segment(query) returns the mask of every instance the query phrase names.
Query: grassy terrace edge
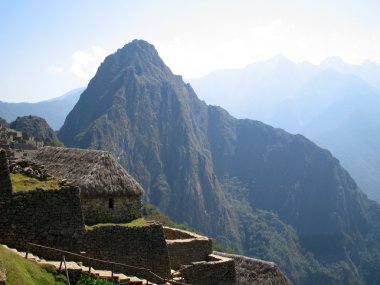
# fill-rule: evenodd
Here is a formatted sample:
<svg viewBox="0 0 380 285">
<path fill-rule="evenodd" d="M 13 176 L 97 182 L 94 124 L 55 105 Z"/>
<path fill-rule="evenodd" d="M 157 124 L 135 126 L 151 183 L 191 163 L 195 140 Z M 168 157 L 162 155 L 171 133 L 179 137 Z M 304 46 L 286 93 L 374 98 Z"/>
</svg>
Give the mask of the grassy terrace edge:
<svg viewBox="0 0 380 285">
<path fill-rule="evenodd" d="M 20 173 L 11 173 L 11 179 L 13 190 L 14 192 L 25 191 L 32 191 L 36 189 L 37 188 L 49 189 L 60 190 L 59 181 L 56 177 L 50 180 L 45 181 L 39 180 L 35 178 L 32 178 Z"/>
<path fill-rule="evenodd" d="M 141 227 L 149 225 L 149 223 L 143 218 L 139 218 L 137 219 L 130 221 L 132 222 L 124 223 L 103 223 L 92 225 L 86 225 L 86 230 L 93 230 L 100 227 L 114 226 L 129 227 Z"/>
<path fill-rule="evenodd" d="M 66 278 L 61 274 L 57 274 L 57 271 L 54 266 L 46 265 L 43 266 L 39 265 L 35 262 L 26 259 L 10 251 L 5 248 L 0 244 L 0 262 L 5 270 L 7 280 L 7 284 L 18 285 L 35 285 L 39 284 L 50 285 L 66 285 Z"/>
</svg>

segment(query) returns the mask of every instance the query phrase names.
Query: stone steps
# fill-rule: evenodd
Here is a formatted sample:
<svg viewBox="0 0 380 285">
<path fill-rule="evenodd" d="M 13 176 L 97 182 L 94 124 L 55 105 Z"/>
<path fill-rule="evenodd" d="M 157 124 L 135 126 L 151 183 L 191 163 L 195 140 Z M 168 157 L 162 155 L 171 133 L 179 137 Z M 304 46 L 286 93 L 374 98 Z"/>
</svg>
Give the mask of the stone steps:
<svg viewBox="0 0 380 285">
<path fill-rule="evenodd" d="M 70 261 L 66 261 L 66 265 L 69 272 L 73 272 L 79 274 L 87 274 L 95 278 L 106 279 L 114 282 L 119 284 L 128 285 L 156 285 L 156 284 L 140 278 L 133 276 L 128 276 L 121 273 L 114 273 L 112 277 L 112 271 L 106 270 L 98 270 L 91 267 L 91 268 L 81 265 L 76 262 Z M 35 262 L 39 264 L 45 264 L 54 266 L 58 270 L 62 261 L 49 261 L 41 259 L 37 256 L 33 255 L 32 253 L 28 253 L 28 259 Z M 17 249 L 11 248 L 5 245 L 2 245 L 3 247 L 16 254 L 24 258 L 25 258 L 27 252 L 18 251 Z"/>
</svg>

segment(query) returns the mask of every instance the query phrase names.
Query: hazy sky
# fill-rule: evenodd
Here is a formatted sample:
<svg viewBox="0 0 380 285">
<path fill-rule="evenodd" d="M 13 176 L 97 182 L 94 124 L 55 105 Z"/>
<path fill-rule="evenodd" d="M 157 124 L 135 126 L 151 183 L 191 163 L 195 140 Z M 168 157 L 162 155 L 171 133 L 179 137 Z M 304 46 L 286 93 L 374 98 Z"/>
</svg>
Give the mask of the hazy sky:
<svg viewBox="0 0 380 285">
<path fill-rule="evenodd" d="M 316 63 L 329 56 L 339 56 L 349 63 L 359 63 L 366 59 L 380 62 L 380 0 L 260 0 L 226 0 L 137 0 L 133 1 L 123 0 L 0 0 L 0 100 L 10 102 L 30 101 L 34 102 L 59 96 L 75 87 L 86 86 L 104 57 L 136 38 L 146 40 L 155 45 L 161 56 L 174 73 L 182 75 L 187 78 L 202 76 L 215 69 L 241 67 L 259 60 L 267 59 L 280 53 L 295 61 L 307 60 Z"/>
</svg>

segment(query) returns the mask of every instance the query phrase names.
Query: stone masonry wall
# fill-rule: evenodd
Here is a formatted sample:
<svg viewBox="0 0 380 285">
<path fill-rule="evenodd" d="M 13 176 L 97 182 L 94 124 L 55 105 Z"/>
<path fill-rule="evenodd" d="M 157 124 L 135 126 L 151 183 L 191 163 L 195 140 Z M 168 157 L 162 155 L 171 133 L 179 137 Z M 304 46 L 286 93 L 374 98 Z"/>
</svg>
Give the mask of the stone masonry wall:
<svg viewBox="0 0 380 285">
<path fill-rule="evenodd" d="M 236 279 L 235 264 L 232 259 L 211 254 L 207 261 L 194 262 L 190 265 L 186 265 L 181 267 L 180 271 L 186 282 L 195 285 L 231 285 L 236 284 Z"/>
<path fill-rule="evenodd" d="M 147 268 L 164 278 L 168 278 L 170 273 L 170 262 L 164 233 L 161 225 L 154 224 L 141 227 L 104 226 L 90 230 L 85 230 L 78 187 L 67 187 L 60 190 L 37 190 L 16 192 L 9 198 L 0 195 L 0 243 L 22 250 L 28 249 L 27 242 L 35 243 L 78 253 L 82 251 L 86 251 L 86 256 L 141 267 Z M 42 257 L 52 259 L 62 258 L 59 254 L 31 246 L 28 250 Z M 124 268 L 114 268 L 120 272 L 150 278 L 152 276 L 143 272 Z M 98 263 L 95 268 L 104 269 L 110 268 L 102 263 Z M 72 260 L 81 260 L 73 257 L 66 257 Z"/>
<path fill-rule="evenodd" d="M 141 201 L 140 197 L 82 197 L 81 199 L 82 209 L 86 225 L 91 225 L 101 223 L 123 223 L 128 222 L 134 219 L 141 217 Z M 110 208 L 110 199 L 112 199 L 112 208 Z"/>
<path fill-rule="evenodd" d="M 22 191 L 14 193 L 10 199 L 0 199 L 0 243 L 23 250 L 25 250 L 28 242 L 32 242 L 44 245 L 56 247 L 63 249 L 72 250 L 79 249 L 79 242 L 85 230 L 80 203 L 79 188 L 75 187 L 68 187 L 60 190 L 44 190 Z"/>
<path fill-rule="evenodd" d="M 192 232 L 187 231 L 174 228 L 167 227 L 163 227 L 166 239 L 168 240 L 183 239 L 188 239 L 201 238 L 205 238 L 205 237 Z"/>
<path fill-rule="evenodd" d="M 12 195 L 12 187 L 9 170 L 8 162 L 7 158 L 6 153 L 4 150 L 0 150 L 0 197 L 3 196 L 8 196 L 8 197 Z"/>
<path fill-rule="evenodd" d="M 170 262 L 164 234 L 161 225 L 157 224 L 153 224 L 148 226 L 136 227 L 106 226 L 96 227 L 86 232 L 83 242 L 84 246 L 83 249 L 88 257 L 99 258 L 125 264 L 147 268 L 164 278 L 168 278 L 170 274 Z M 122 267 L 118 267 L 116 271 L 128 274 L 149 278 L 152 276 L 140 271 Z"/>
<path fill-rule="evenodd" d="M 204 261 L 208 259 L 208 255 L 212 253 L 212 242 L 209 238 L 202 236 L 186 231 L 164 227 L 165 236 L 170 258 L 171 268 L 176 270 L 180 268 L 181 265 L 185 265 L 190 264 L 197 261 Z"/>
</svg>

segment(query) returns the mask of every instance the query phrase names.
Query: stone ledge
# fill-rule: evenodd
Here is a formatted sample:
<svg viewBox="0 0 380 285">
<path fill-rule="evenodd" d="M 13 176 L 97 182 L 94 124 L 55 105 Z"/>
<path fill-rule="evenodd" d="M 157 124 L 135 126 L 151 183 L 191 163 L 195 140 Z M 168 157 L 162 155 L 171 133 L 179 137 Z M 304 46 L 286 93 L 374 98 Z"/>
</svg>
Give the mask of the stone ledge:
<svg viewBox="0 0 380 285">
<path fill-rule="evenodd" d="M 203 236 L 190 232 L 172 228 L 164 227 L 164 231 L 168 250 L 169 253 L 171 269 L 175 270 L 179 269 L 181 265 L 187 265 L 193 262 L 206 261 L 208 257 L 212 252 L 212 240 L 207 237 Z"/>
<path fill-rule="evenodd" d="M 184 230 L 173 228 L 168 227 L 164 226 L 163 228 L 165 235 L 166 240 L 184 240 L 197 239 L 208 240 L 209 238 L 192 232 Z"/>
<path fill-rule="evenodd" d="M 236 273 L 239 284 L 266 285 L 278 284 L 279 285 L 292 285 L 291 281 L 285 276 L 275 263 L 253 258 L 239 255 L 223 253 L 219 252 L 214 252 L 218 255 L 229 258 L 233 259 L 235 262 Z"/>
<path fill-rule="evenodd" d="M 226 257 L 219 256 L 214 254 L 210 254 L 207 259 L 207 261 L 193 262 L 189 265 L 185 265 L 180 267 L 179 271 L 184 279 L 188 282 L 192 284 L 196 284 L 209 285 L 213 284 L 224 285 L 229 285 L 236 284 L 236 278 L 235 265 L 234 260 Z"/>
</svg>

